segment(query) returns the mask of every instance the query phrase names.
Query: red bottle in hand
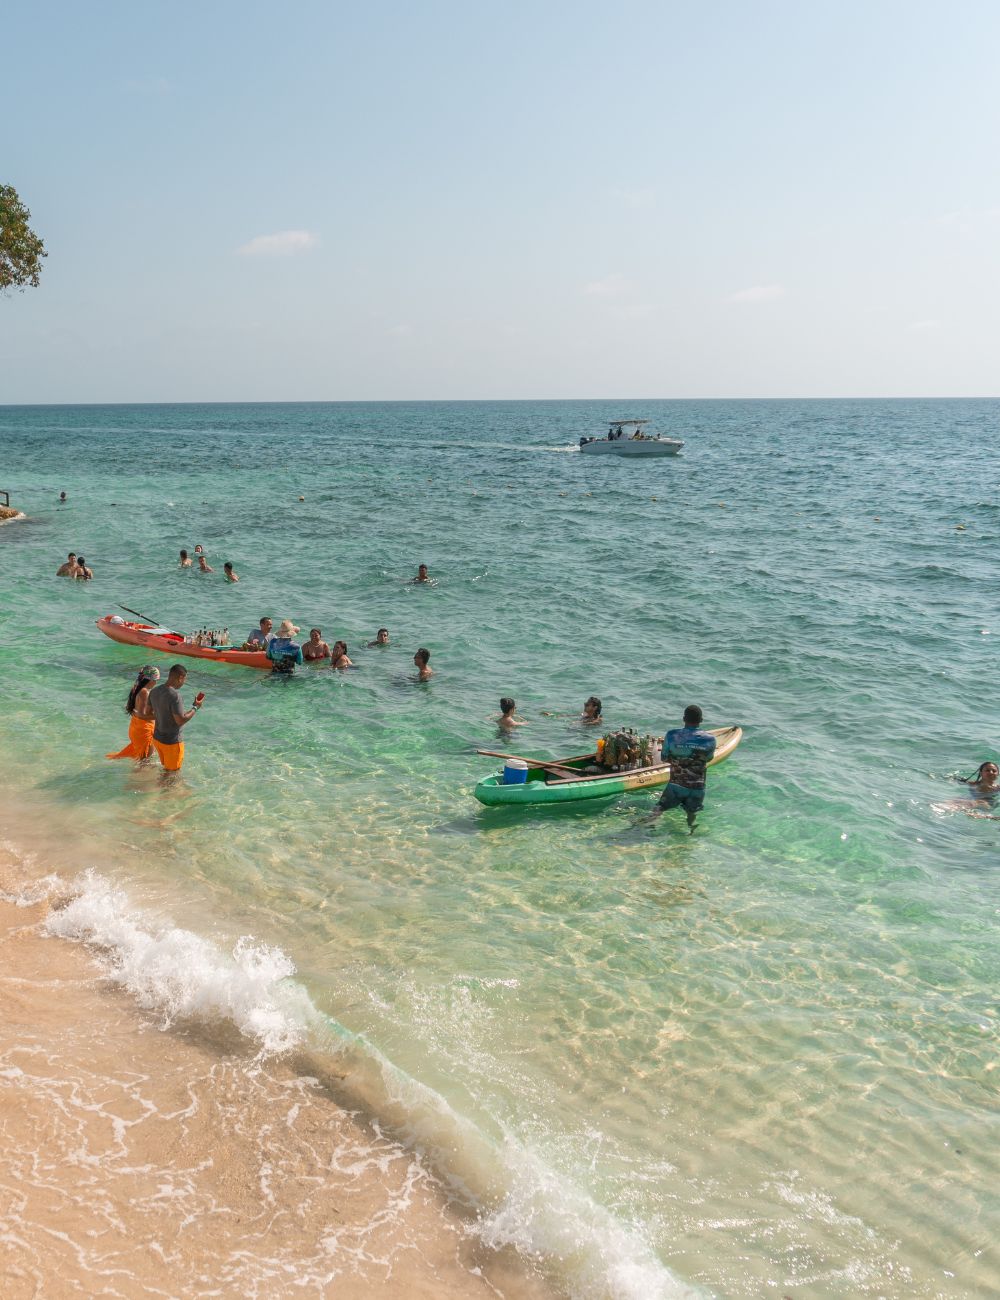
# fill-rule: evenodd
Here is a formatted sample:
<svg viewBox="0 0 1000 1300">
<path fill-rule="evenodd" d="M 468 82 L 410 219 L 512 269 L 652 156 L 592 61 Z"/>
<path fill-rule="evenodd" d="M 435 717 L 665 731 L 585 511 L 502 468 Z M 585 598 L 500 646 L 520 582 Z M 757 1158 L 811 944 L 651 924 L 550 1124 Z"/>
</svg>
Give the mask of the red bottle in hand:
<svg viewBox="0 0 1000 1300">
<path fill-rule="evenodd" d="M 197 707 L 201 705 L 205 697 L 205 692 L 198 692 L 195 698 L 194 703 Z"/>
</svg>

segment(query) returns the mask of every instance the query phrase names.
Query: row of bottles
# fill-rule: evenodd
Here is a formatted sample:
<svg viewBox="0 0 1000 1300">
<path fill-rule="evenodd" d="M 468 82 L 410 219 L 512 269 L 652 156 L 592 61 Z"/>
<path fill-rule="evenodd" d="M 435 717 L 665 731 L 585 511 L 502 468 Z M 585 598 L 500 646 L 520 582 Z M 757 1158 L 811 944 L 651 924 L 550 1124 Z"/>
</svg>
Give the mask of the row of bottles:
<svg viewBox="0 0 1000 1300">
<path fill-rule="evenodd" d="M 229 628 L 213 629 L 201 628 L 196 633 L 185 636 L 185 643 L 206 648 L 218 648 L 230 645 Z"/>
<path fill-rule="evenodd" d="M 650 767 L 660 762 L 662 739 L 648 734 L 640 735 L 633 729 L 629 728 L 613 733 L 609 733 L 597 741 L 597 754 L 598 762 L 614 771 L 633 770 L 637 768 Z"/>
</svg>

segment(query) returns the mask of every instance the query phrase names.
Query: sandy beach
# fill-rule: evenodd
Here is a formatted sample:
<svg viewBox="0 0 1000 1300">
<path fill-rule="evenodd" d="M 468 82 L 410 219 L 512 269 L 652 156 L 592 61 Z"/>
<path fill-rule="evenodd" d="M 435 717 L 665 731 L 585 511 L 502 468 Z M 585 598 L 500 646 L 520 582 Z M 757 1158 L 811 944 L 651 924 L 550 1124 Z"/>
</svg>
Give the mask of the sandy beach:
<svg viewBox="0 0 1000 1300">
<path fill-rule="evenodd" d="M 0 1289 L 7 1300 L 70 1294 L 205 1296 L 506 1297 L 539 1300 L 553 1292 L 529 1275 L 516 1256 L 487 1251 L 418 1157 L 381 1135 L 365 1117 L 342 1110 L 330 1093 L 337 1080 L 317 1075 L 303 1056 L 263 1062 L 238 1033 L 194 1025 L 167 1030 L 106 979 L 88 951 L 46 933 L 46 919 L 61 900 L 49 881 L 26 886 L 23 857 L 6 849 L 0 857 L 0 1088 L 3 1122 L 0 1128 Z"/>
</svg>

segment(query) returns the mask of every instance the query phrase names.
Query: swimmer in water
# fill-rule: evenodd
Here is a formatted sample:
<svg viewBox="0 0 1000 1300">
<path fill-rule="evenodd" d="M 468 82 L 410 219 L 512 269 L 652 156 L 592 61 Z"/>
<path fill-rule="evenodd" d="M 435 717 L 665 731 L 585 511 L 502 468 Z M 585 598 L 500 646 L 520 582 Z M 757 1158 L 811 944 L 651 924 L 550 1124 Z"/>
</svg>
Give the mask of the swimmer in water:
<svg viewBox="0 0 1000 1300">
<path fill-rule="evenodd" d="M 528 725 L 527 721 L 514 717 L 517 705 L 511 697 L 503 697 L 500 701 L 501 712 L 497 720 L 498 727 L 505 732 L 519 726 Z"/>
<path fill-rule="evenodd" d="M 331 669 L 346 669 L 354 666 L 347 653 L 347 645 L 343 640 L 339 640 L 334 643 L 331 652 Z"/>
<path fill-rule="evenodd" d="M 179 553 L 180 558 L 179 561 L 179 567 L 193 567 L 192 561 L 186 549 L 181 549 Z"/>
<path fill-rule="evenodd" d="M 978 794 L 987 797 L 1000 795 L 1000 767 L 992 761 L 984 761 L 972 777 L 964 779 L 964 783 Z"/>
<path fill-rule="evenodd" d="M 434 671 L 429 666 L 429 661 L 430 653 L 428 648 L 419 648 L 413 657 L 413 662 L 418 670 L 418 679 L 421 681 L 427 681 L 432 676 Z"/>
<path fill-rule="evenodd" d="M 420 564 L 418 567 L 418 572 L 416 577 L 412 581 L 414 584 L 419 583 L 427 583 L 431 581 L 426 564 Z"/>
<path fill-rule="evenodd" d="M 317 628 L 310 629 L 309 641 L 302 646 L 303 658 L 308 661 L 319 661 L 329 658 L 331 653 L 329 645 L 322 638 L 321 629 Z"/>
<path fill-rule="evenodd" d="M 199 567 L 199 571 L 209 573 L 214 572 L 211 566 L 208 565 L 204 552 L 198 555 Z"/>
<path fill-rule="evenodd" d="M 959 782 L 969 787 L 972 798 L 961 798 L 935 805 L 936 811 L 961 811 L 970 816 L 994 820 L 1000 820 L 992 811 L 1000 794 L 1000 766 L 991 761 L 984 761 L 973 775 L 967 778 L 958 777 Z"/>
<path fill-rule="evenodd" d="M 603 723 L 602 714 L 602 702 L 600 698 L 592 695 L 585 701 L 580 719 L 584 725 L 594 725 Z"/>
<path fill-rule="evenodd" d="M 379 628 L 375 640 L 371 641 L 367 643 L 368 648 L 380 646 L 388 646 L 390 642 L 388 629 L 384 628 Z"/>
<path fill-rule="evenodd" d="M 234 583 L 239 581 L 239 576 L 235 573 L 231 562 L 224 562 L 224 574 L 227 581 Z"/>
</svg>

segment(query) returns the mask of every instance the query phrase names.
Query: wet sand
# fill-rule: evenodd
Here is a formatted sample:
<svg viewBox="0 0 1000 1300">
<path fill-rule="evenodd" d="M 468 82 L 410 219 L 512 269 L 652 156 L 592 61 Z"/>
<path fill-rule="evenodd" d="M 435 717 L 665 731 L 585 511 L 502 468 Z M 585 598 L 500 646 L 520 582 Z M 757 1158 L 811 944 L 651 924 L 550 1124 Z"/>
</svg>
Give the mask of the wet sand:
<svg viewBox="0 0 1000 1300">
<path fill-rule="evenodd" d="M 486 1249 L 418 1157 L 380 1134 L 376 1122 L 338 1107 L 326 1082 L 302 1058 L 261 1061 L 239 1033 L 194 1024 L 166 1030 L 105 977 L 85 949 L 43 932 L 51 898 L 25 905 L 0 900 L 0 1292 L 6 1300 L 75 1295 L 268 1296 L 399 1297 L 508 1297 L 512 1300 L 541 1300 L 554 1294 L 515 1254 Z M 23 887 L 23 864 L 0 853 L 0 896 L 17 897 Z"/>
</svg>

